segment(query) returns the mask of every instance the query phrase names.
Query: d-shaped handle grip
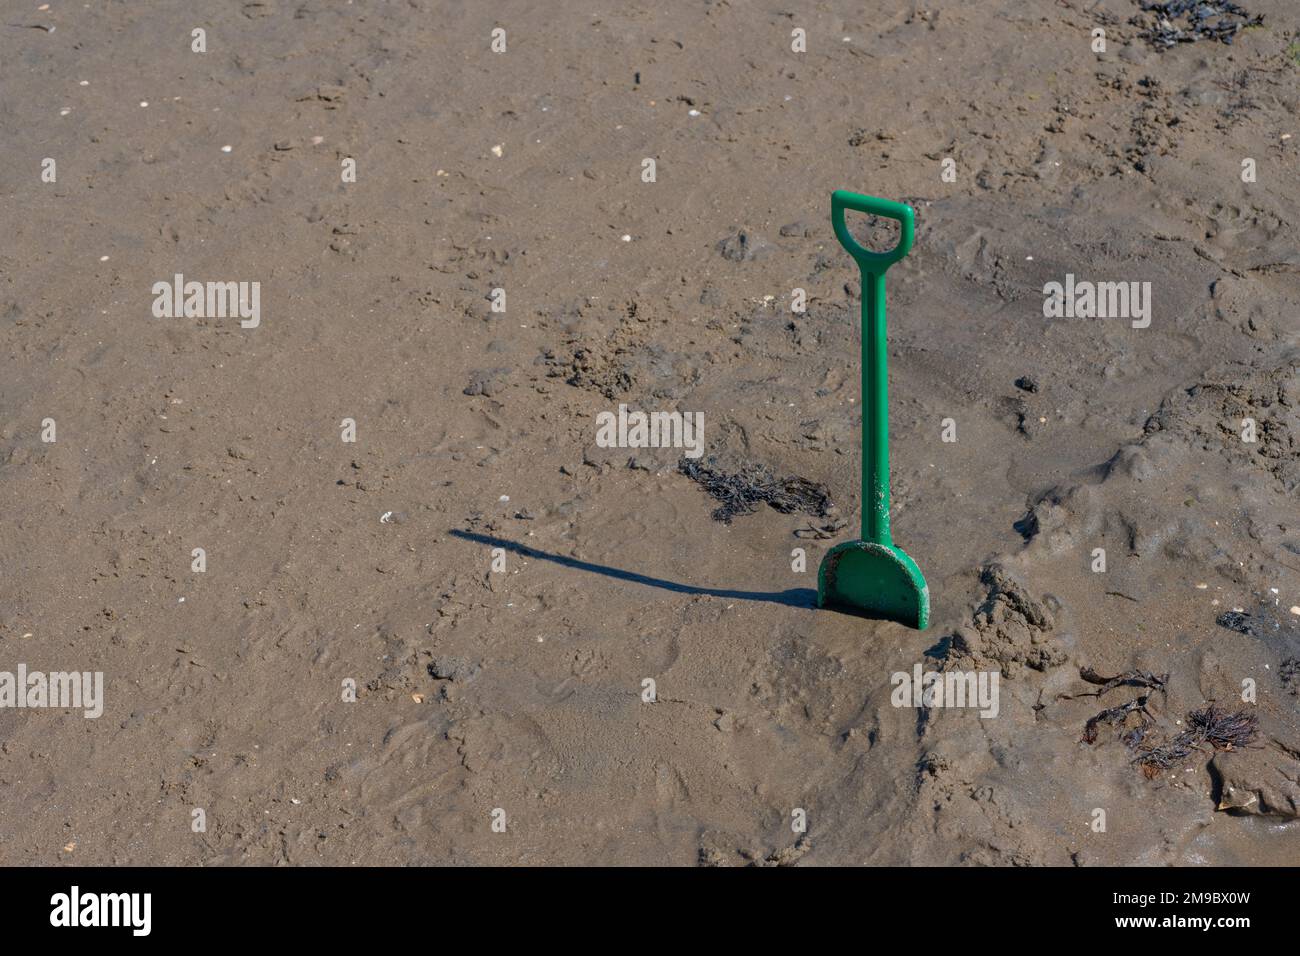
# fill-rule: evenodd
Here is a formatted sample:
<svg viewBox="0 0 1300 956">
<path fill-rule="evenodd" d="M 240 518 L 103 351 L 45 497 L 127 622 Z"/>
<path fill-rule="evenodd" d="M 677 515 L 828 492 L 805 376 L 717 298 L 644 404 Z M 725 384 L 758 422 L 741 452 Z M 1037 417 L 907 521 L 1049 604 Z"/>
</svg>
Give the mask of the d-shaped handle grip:
<svg viewBox="0 0 1300 956">
<path fill-rule="evenodd" d="M 836 190 L 832 195 L 832 221 L 834 232 L 842 245 L 858 263 L 863 272 L 874 274 L 883 273 L 889 266 L 905 257 L 910 250 L 914 237 L 914 213 L 911 207 L 901 203 L 858 194 L 844 190 Z M 846 209 L 896 220 L 900 225 L 900 235 L 898 243 L 892 250 L 885 252 L 873 252 L 862 247 L 852 236 L 846 227 L 844 214 Z"/>
</svg>

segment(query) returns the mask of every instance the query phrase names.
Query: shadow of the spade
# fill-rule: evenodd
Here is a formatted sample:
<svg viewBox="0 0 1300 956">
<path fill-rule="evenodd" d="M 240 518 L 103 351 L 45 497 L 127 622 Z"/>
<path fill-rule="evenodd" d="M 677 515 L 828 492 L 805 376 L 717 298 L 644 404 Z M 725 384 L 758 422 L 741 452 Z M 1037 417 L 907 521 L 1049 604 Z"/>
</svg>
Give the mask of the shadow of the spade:
<svg viewBox="0 0 1300 956">
<path fill-rule="evenodd" d="M 815 608 L 817 591 L 809 588 L 794 588 L 783 591 L 752 591 L 694 586 L 552 553 L 505 539 L 473 532 L 452 529 L 449 533 L 455 537 L 494 547 L 535 559 L 549 561 L 567 567 L 682 594 L 711 596 L 729 599 L 768 602 L 792 607 Z"/>
</svg>

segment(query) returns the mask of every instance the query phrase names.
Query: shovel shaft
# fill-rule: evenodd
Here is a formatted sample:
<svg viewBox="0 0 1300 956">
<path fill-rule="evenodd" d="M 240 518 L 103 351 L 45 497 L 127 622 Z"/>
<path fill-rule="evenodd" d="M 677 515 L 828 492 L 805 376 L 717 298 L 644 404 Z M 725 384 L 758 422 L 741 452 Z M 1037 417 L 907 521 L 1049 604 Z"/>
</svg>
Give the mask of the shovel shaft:
<svg viewBox="0 0 1300 956">
<path fill-rule="evenodd" d="M 870 272 L 862 269 L 862 384 L 864 433 L 863 440 L 862 500 L 863 520 L 863 540 L 892 547 L 889 516 L 890 508 L 889 430 L 885 272 Z"/>
<path fill-rule="evenodd" d="M 862 293 L 862 352 L 863 454 L 862 480 L 863 540 L 892 548 L 889 519 L 890 490 L 885 272 L 889 266 L 906 256 L 914 239 L 914 213 L 907 205 L 838 189 L 832 196 L 832 224 L 837 238 L 860 266 Z M 899 224 L 899 241 L 893 249 L 885 252 L 874 252 L 863 247 L 855 240 L 845 224 L 845 209 L 896 220 Z"/>
</svg>

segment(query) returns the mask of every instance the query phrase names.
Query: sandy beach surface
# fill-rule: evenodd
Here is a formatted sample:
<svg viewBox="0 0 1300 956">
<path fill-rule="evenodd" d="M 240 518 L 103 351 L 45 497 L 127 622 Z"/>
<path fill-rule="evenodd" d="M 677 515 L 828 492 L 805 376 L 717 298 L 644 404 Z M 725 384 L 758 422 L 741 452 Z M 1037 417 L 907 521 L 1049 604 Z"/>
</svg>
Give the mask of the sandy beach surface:
<svg viewBox="0 0 1300 956">
<path fill-rule="evenodd" d="M 1300 863 L 1300 44 L 1293 2 L 1242 0 L 1261 25 L 1164 49 L 1145 36 L 1158 18 L 1130 0 L 774 4 L 750 2 L 452 4 L 427 0 L 93 3 L 14 0 L 0 26 L 0 671 L 102 673 L 101 715 L 69 707 L 0 707 L 0 864 L 274 864 L 1035 865 Z M 830 192 L 840 188 L 905 202 L 916 210 L 916 245 L 888 274 L 894 537 L 927 576 L 933 611 L 927 631 L 816 607 L 817 562 L 860 528 L 860 275 L 830 229 Z M 702 458 L 716 473 L 801 478 L 829 496 L 830 508 L 713 516 L 720 503 L 681 470 L 683 448 L 603 447 L 597 420 L 620 409 L 702 414 Z M 919 672 L 998 675 L 997 711 L 897 703 L 898 679 Z M 156 288 L 184 283 L 258 283 L 257 315 L 190 315 Z M 1133 289 L 1125 315 L 1054 315 L 1045 287 L 1068 280 Z M 1206 717 L 1246 721 L 1235 738 L 1200 727 Z"/>
</svg>

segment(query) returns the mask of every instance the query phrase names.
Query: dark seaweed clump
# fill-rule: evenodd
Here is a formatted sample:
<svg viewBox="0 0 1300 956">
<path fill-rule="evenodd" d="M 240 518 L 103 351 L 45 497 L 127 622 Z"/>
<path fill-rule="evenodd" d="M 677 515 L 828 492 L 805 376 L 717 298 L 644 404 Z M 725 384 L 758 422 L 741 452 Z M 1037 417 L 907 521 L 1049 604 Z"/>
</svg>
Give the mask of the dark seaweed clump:
<svg viewBox="0 0 1300 956">
<path fill-rule="evenodd" d="M 712 519 L 729 524 L 734 516 L 754 513 L 760 504 L 765 503 L 783 513 L 799 512 L 819 517 L 825 517 L 833 507 L 826 486 L 798 476 L 777 477 L 766 467 L 755 464 L 747 465 L 737 472 L 727 472 L 717 467 L 717 460 L 710 458 L 706 463 L 684 458 L 678 464 L 679 471 L 705 489 L 721 505 L 712 512 Z"/>
<path fill-rule="evenodd" d="M 1140 35 L 1159 50 L 1169 49 L 1177 44 L 1207 40 L 1231 44 L 1237 32 L 1247 27 L 1262 25 L 1264 15 L 1254 15 L 1228 0 L 1142 0 L 1140 6 L 1143 11 L 1156 14 L 1156 24 Z"/>
<path fill-rule="evenodd" d="M 1247 746 L 1258 734 L 1258 716 L 1243 710 L 1230 712 L 1211 703 L 1186 715 L 1184 730 L 1171 739 L 1154 743 L 1146 739 L 1157 723 L 1148 706 L 1155 692 L 1166 693 L 1169 676 L 1133 669 L 1112 677 L 1106 677 L 1089 668 L 1081 668 L 1081 679 L 1098 687 L 1098 691 L 1060 696 L 1064 699 L 1102 696 L 1111 690 L 1121 687 L 1135 687 L 1146 691 L 1125 703 L 1102 710 L 1087 721 L 1082 740 L 1089 744 L 1096 743 L 1102 725 L 1131 726 L 1120 738 L 1135 755 L 1133 761 L 1151 779 L 1207 745 L 1216 751 L 1228 751 Z M 1136 714 L 1136 727 L 1128 718 Z"/>
<path fill-rule="evenodd" d="M 1241 748 L 1253 741 L 1258 732 L 1258 716 L 1244 711 L 1230 712 L 1211 704 L 1203 709 L 1190 712 L 1186 718 L 1187 729 L 1166 743 L 1140 747 L 1134 762 L 1140 766 L 1147 777 L 1153 777 L 1184 759 L 1207 744 L 1216 751 L 1227 751 Z"/>
<path fill-rule="evenodd" d="M 1227 611 L 1219 615 L 1215 620 L 1218 625 L 1242 634 L 1258 638 L 1264 638 L 1279 630 L 1280 626 L 1275 620 L 1267 620 L 1261 615 L 1253 615 L 1238 611 Z"/>
<path fill-rule="evenodd" d="M 1100 688 L 1096 691 L 1061 696 L 1066 699 L 1082 697 L 1101 697 L 1109 691 L 1119 687 L 1137 687 L 1148 691 L 1123 704 L 1102 710 L 1087 721 L 1083 736 L 1084 743 L 1095 744 L 1101 725 L 1112 725 L 1123 726 L 1130 714 L 1138 714 L 1139 725 L 1124 735 L 1125 742 L 1131 747 L 1137 745 L 1154 719 L 1147 707 L 1154 692 L 1166 693 L 1169 674 L 1159 675 L 1137 669 L 1131 669 L 1113 677 L 1106 677 L 1086 667 L 1080 670 L 1081 679 Z"/>
</svg>

